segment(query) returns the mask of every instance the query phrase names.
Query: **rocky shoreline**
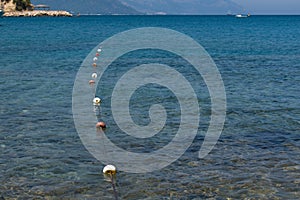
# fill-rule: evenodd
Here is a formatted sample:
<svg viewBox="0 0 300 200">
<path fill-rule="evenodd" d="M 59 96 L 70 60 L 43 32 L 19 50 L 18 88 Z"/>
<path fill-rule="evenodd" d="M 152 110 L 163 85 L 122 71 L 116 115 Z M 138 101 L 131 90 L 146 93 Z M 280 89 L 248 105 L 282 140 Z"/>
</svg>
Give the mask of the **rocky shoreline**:
<svg viewBox="0 0 300 200">
<path fill-rule="evenodd" d="M 50 11 L 40 10 L 36 10 L 34 11 L 19 11 L 5 12 L 3 15 L 3 17 L 30 17 L 47 16 L 56 17 L 60 16 L 71 17 L 72 15 L 72 14 L 66 11 Z"/>
</svg>

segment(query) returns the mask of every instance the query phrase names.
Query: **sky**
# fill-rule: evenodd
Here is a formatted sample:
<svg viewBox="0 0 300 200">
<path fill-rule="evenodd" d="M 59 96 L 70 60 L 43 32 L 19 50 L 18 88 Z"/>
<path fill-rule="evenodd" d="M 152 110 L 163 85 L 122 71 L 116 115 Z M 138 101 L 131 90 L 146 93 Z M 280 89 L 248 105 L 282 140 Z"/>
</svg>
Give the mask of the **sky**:
<svg viewBox="0 0 300 200">
<path fill-rule="evenodd" d="M 235 2 L 244 7 L 246 13 L 250 12 L 252 14 L 296 14 L 300 15 L 300 0 L 233 0 L 231 1 Z"/>
</svg>

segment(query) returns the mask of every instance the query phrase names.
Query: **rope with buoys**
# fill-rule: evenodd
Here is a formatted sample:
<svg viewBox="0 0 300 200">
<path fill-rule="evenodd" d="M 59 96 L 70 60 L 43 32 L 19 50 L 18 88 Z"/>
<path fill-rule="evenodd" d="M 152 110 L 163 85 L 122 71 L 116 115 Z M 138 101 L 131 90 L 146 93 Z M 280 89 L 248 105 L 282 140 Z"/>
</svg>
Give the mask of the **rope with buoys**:
<svg viewBox="0 0 300 200">
<path fill-rule="evenodd" d="M 93 101 L 94 111 L 97 117 L 97 121 L 99 121 L 96 124 L 97 133 L 98 131 L 100 132 L 105 130 L 106 128 L 106 124 L 101 119 L 101 111 L 100 106 L 102 101 L 101 98 L 97 97 L 96 96 L 96 91 L 94 87 L 96 80 L 98 76 L 96 70 L 98 57 L 100 56 L 100 52 L 102 51 L 101 47 L 99 47 L 93 59 L 93 64 L 92 64 L 94 71 L 91 76 L 93 78 L 89 81 L 89 85 L 93 88 L 93 94 L 94 98 Z M 116 175 L 117 171 L 115 166 L 113 165 L 106 165 L 103 169 L 103 173 L 105 178 L 111 182 L 115 199 L 118 200 L 118 193 L 116 187 Z"/>
</svg>

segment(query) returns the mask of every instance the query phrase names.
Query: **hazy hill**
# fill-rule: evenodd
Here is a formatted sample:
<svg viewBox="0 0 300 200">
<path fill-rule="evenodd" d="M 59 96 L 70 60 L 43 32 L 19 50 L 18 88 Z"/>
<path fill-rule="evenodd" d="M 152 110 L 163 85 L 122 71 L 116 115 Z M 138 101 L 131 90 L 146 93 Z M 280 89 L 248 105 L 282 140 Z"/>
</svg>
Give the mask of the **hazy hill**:
<svg viewBox="0 0 300 200">
<path fill-rule="evenodd" d="M 54 10 L 63 10 L 72 11 L 76 14 L 78 12 L 84 14 L 142 14 L 140 13 L 153 14 L 161 13 L 170 14 L 225 14 L 229 12 L 236 13 L 241 12 L 243 9 L 238 5 L 230 0 L 30 0 L 34 4 L 45 4 L 50 6 Z"/>
<path fill-rule="evenodd" d="M 235 13 L 243 11 L 242 7 L 235 3 L 230 0 L 119 0 L 132 7 L 139 11 L 150 14 L 156 13 L 177 14 L 226 14 L 229 12 Z"/>
<path fill-rule="evenodd" d="M 63 10 L 70 11 L 75 13 L 88 14 L 141 14 L 134 9 L 133 8 L 123 4 L 123 3 L 118 0 L 31 0 L 31 2 L 35 5 L 40 4 L 44 4 L 49 5 L 51 10 Z"/>
</svg>

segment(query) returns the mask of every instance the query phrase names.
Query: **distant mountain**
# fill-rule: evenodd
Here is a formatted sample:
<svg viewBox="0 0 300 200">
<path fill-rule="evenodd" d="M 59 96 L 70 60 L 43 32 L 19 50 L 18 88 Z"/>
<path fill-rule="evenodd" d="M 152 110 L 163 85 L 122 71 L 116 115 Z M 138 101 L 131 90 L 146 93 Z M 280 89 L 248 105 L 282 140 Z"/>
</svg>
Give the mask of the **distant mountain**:
<svg viewBox="0 0 300 200">
<path fill-rule="evenodd" d="M 230 0 L 119 0 L 127 5 L 132 7 L 137 10 L 144 13 L 153 14 L 158 14 L 156 13 L 164 14 L 162 13 L 169 14 L 218 14 L 237 13 L 243 11 L 242 7 Z"/>
<path fill-rule="evenodd" d="M 52 10 L 65 10 L 70 11 L 75 13 L 88 14 L 196 14 L 194 15 L 203 14 L 217 14 L 238 13 L 243 11 L 242 7 L 230 0 L 30 0 L 35 5 L 40 4 L 44 4 L 49 5 Z"/>
<path fill-rule="evenodd" d="M 129 6 L 125 5 L 125 4 L 118 0 L 31 0 L 31 1 L 34 5 L 43 4 L 49 5 L 51 10 L 64 10 L 76 13 L 87 14 L 142 14 L 133 8 Z"/>
</svg>

